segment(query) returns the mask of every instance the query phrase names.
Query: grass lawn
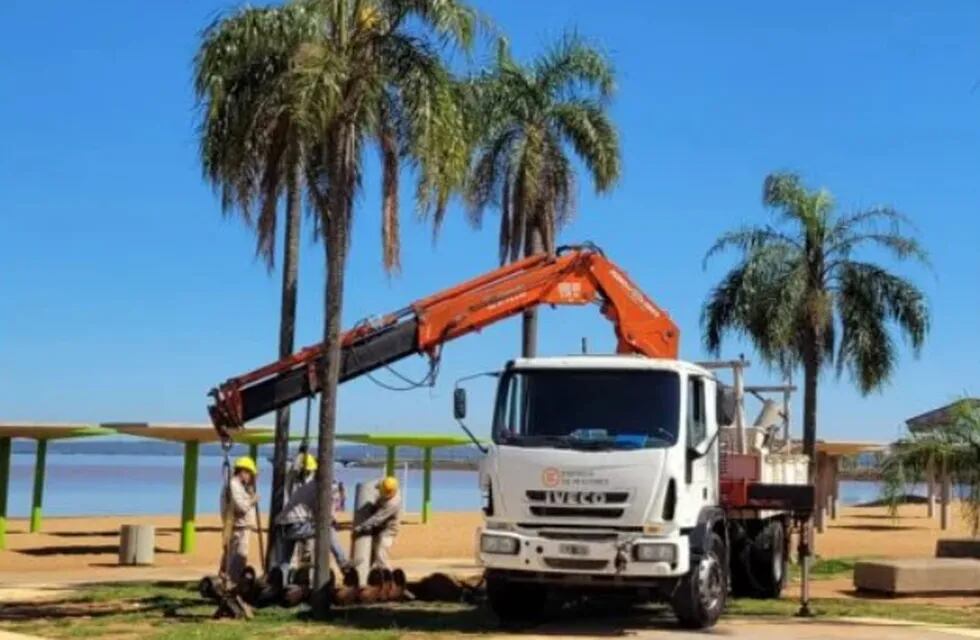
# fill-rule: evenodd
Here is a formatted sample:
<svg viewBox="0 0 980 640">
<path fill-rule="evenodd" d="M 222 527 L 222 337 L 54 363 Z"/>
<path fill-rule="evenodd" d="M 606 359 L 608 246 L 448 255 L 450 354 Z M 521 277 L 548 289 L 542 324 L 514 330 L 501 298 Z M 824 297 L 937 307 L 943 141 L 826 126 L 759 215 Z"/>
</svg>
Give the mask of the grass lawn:
<svg viewBox="0 0 980 640">
<path fill-rule="evenodd" d="M 245 638 L 273 639 L 277 637 L 346 638 L 357 640 L 394 640 L 409 635 L 413 638 L 448 638 L 499 632 L 500 627 L 486 608 L 459 604 L 415 603 L 351 607 L 336 611 L 334 619 L 327 623 L 307 619 L 301 608 L 286 610 L 275 608 L 260 610 L 252 621 L 210 620 L 214 606 L 201 601 L 193 585 L 168 583 L 98 585 L 84 588 L 71 598 L 52 602 L 0 605 L 0 629 L 55 638 L 75 638 L 94 637 L 122 640 L 174 640 L 186 638 L 232 639 Z M 834 599 L 815 599 L 812 606 L 819 618 L 858 617 L 877 617 L 943 624 L 980 626 L 980 610 L 877 601 Z M 608 617 L 612 627 L 672 626 L 670 612 L 661 607 L 636 608 L 620 618 L 602 610 L 577 608 L 567 615 Z M 728 616 L 788 618 L 799 608 L 794 600 L 737 600 L 730 603 Z"/>
<path fill-rule="evenodd" d="M 811 564 L 810 573 L 811 580 L 822 580 L 840 578 L 848 578 L 852 577 L 855 564 L 860 561 L 873 559 L 871 558 L 855 558 L 847 557 L 824 559 L 817 556 Z M 790 564 L 789 577 L 793 579 L 799 579 L 801 574 L 801 569 L 799 564 Z"/>
</svg>

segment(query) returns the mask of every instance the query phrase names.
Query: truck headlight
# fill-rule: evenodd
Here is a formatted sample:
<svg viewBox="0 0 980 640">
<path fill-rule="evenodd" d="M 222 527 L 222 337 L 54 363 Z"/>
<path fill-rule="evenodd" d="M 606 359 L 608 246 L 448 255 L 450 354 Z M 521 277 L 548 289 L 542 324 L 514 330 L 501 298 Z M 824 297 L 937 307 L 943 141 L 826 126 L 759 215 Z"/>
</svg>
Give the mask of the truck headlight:
<svg viewBox="0 0 980 640">
<path fill-rule="evenodd" d="M 658 562 L 675 563 L 677 554 L 675 545 L 671 544 L 651 543 L 638 543 L 633 546 L 633 553 L 635 561 L 646 562 Z"/>
<path fill-rule="evenodd" d="M 519 547 L 519 542 L 515 537 L 496 535 L 485 533 L 481 536 L 480 547 L 482 552 L 491 554 L 514 555 L 518 553 Z"/>
</svg>

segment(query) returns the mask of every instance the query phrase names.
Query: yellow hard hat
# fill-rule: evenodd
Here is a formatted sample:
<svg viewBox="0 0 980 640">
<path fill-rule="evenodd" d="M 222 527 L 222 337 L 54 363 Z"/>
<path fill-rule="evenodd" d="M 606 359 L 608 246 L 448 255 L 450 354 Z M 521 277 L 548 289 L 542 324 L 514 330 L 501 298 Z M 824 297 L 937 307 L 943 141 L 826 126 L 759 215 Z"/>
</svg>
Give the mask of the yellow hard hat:
<svg viewBox="0 0 980 640">
<path fill-rule="evenodd" d="M 386 497 L 390 497 L 397 493 L 399 486 L 398 479 L 392 476 L 387 476 L 378 483 L 378 489 L 382 496 Z"/>
<path fill-rule="evenodd" d="M 318 464 L 316 458 L 312 455 L 308 453 L 303 454 L 302 461 L 302 467 L 303 471 L 308 472 L 314 472 L 318 469 Z"/>
<path fill-rule="evenodd" d="M 234 463 L 234 470 L 245 470 L 250 472 L 254 475 L 257 475 L 257 466 L 254 460 L 249 456 L 243 456 L 236 459 Z"/>
</svg>

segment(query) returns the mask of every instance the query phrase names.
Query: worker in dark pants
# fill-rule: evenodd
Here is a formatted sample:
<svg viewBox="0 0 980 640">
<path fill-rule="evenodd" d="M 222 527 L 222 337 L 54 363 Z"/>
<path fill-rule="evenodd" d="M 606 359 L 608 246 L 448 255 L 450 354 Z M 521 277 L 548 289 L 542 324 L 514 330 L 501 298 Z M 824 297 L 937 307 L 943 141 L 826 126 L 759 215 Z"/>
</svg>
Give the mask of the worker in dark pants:
<svg viewBox="0 0 980 640">
<path fill-rule="evenodd" d="M 401 498 L 397 479 L 391 475 L 378 482 L 379 496 L 371 506 L 372 514 L 353 529 L 354 536 L 370 535 L 372 539 L 372 566 L 384 569 L 391 569 L 390 560 L 390 550 L 399 531 L 402 509 Z"/>
<path fill-rule="evenodd" d="M 315 535 L 315 519 L 318 482 L 314 480 L 301 485 L 294 492 L 275 521 L 277 529 L 275 565 L 279 566 L 284 576 L 288 574 L 297 544 L 311 545 Z M 349 568 L 349 560 L 340 543 L 335 529 L 331 528 L 331 552 L 341 572 Z"/>
</svg>

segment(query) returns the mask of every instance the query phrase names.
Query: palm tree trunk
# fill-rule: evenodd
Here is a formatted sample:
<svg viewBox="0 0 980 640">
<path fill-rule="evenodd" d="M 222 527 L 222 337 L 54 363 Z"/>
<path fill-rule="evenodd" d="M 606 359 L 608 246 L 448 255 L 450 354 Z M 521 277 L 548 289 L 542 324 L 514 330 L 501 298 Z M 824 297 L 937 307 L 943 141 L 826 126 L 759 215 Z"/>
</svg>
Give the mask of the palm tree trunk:
<svg viewBox="0 0 980 640">
<path fill-rule="evenodd" d="M 285 232 L 279 346 L 279 358 L 285 358 L 291 355 L 294 349 L 294 341 L 297 297 L 300 221 L 302 204 L 298 175 L 299 165 L 294 162 L 287 179 L 286 210 L 286 227 Z M 276 416 L 272 478 L 269 514 L 269 521 L 272 522 L 282 509 L 285 501 L 285 484 L 288 465 L 290 410 L 287 406 L 277 411 Z M 269 527 L 267 558 L 267 571 L 274 562 L 272 551 L 275 547 L 275 527 Z"/>
<path fill-rule="evenodd" d="M 815 447 L 817 424 L 817 400 L 819 365 L 815 347 L 805 349 L 804 358 L 804 385 L 803 428 L 803 451 L 809 458 L 809 480 L 812 485 L 816 477 L 816 464 Z"/>
<path fill-rule="evenodd" d="M 522 357 L 528 358 L 536 356 L 537 351 L 537 338 L 538 316 L 537 308 L 533 307 L 523 312 L 522 323 Z M 540 232 L 534 225 L 529 222 L 527 228 L 527 235 L 525 243 L 525 257 L 542 252 L 542 240 Z"/>
<path fill-rule="evenodd" d="M 326 234 L 324 245 L 326 261 L 325 309 L 323 341 L 325 345 L 323 364 L 320 371 L 320 393 L 317 478 L 318 482 L 314 586 L 319 592 L 330 581 L 330 541 L 332 525 L 334 466 L 334 444 L 340 364 L 340 341 L 345 265 L 347 245 L 347 217 L 352 195 L 342 193 L 348 183 L 344 160 L 346 147 L 341 126 L 328 135 L 330 186 L 327 218 L 323 224 Z"/>
</svg>

